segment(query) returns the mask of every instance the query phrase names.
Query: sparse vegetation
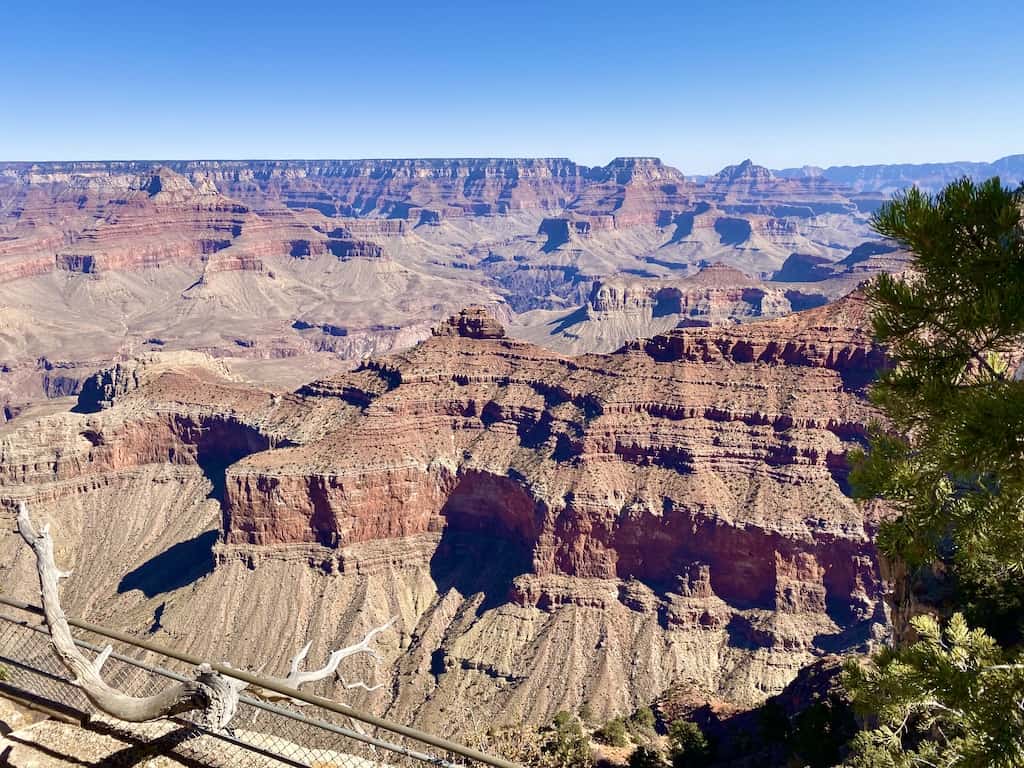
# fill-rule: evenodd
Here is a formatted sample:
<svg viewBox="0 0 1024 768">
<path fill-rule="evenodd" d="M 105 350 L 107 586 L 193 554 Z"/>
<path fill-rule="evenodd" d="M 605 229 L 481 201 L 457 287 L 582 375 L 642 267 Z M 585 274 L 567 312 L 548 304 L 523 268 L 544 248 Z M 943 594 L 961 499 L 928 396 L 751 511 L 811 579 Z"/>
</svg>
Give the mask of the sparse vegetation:
<svg viewBox="0 0 1024 768">
<path fill-rule="evenodd" d="M 641 745 L 646 745 L 656 738 L 655 726 L 656 722 L 655 716 L 650 707 L 645 706 L 640 708 L 633 713 L 624 723 L 628 733 L 634 743 Z"/>
<path fill-rule="evenodd" d="M 540 738 L 536 729 L 519 726 L 515 727 L 493 728 L 487 731 L 486 738 L 483 751 L 499 755 L 522 766 L 546 766 L 546 756 L 541 751 Z"/>
<path fill-rule="evenodd" d="M 578 712 L 578 715 L 581 721 L 586 724 L 593 724 L 595 721 L 595 715 L 589 702 L 585 702 L 581 706 Z"/>
<path fill-rule="evenodd" d="M 580 768 L 589 767 L 592 763 L 589 741 L 584 733 L 579 718 L 565 710 L 557 713 L 549 727 L 544 729 L 540 751 L 543 764 L 549 768 Z"/>
<path fill-rule="evenodd" d="M 640 746 L 630 755 L 628 763 L 629 768 L 667 768 L 667 763 L 662 752 L 653 746 Z"/>
<path fill-rule="evenodd" d="M 695 723 L 687 721 L 678 721 L 669 726 L 670 753 L 673 768 L 701 768 L 710 764 L 712 755 L 712 750 L 708 740 L 701 728 Z"/>
<path fill-rule="evenodd" d="M 650 707 L 645 706 L 638 709 L 630 718 L 630 723 L 636 727 L 653 730 L 656 723 L 655 715 Z"/>
<path fill-rule="evenodd" d="M 610 720 L 603 725 L 594 732 L 594 738 L 601 743 L 611 746 L 618 747 L 626 747 L 629 743 L 626 721 L 621 716 Z"/>
</svg>

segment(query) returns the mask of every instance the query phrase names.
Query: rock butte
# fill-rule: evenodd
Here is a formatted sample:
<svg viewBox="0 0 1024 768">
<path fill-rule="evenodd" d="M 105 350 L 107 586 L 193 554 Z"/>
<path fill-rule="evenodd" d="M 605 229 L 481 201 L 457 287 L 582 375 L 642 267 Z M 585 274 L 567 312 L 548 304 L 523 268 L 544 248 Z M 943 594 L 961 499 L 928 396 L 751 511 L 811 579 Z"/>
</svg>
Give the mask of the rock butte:
<svg viewBox="0 0 1024 768">
<path fill-rule="evenodd" d="M 71 611 L 137 631 L 150 631 L 190 652 L 279 667 L 310 636 L 315 655 L 393 614 L 400 618 L 378 691 L 355 696 L 364 706 L 450 734 L 467 730 L 466 706 L 496 722 L 539 722 L 588 701 L 602 715 L 629 711 L 676 685 L 689 684 L 735 704 L 750 704 L 784 688 L 801 666 L 828 652 L 856 648 L 886 632 L 882 585 L 871 537 L 877 511 L 859 508 L 844 492 L 847 450 L 860 443 L 873 412 L 862 391 L 885 357 L 869 338 L 864 300 L 856 293 L 835 303 L 782 318 L 733 326 L 684 328 L 628 344 L 613 354 L 570 357 L 504 336 L 504 328 L 479 307 L 456 314 L 418 345 L 280 395 L 247 384 L 202 354 L 162 353 L 119 364 L 85 381 L 73 413 L 61 401 L 34 406 L 0 429 L 0 480 L 4 497 L 26 497 L 55 527 L 59 559 L 79 567 L 66 597 Z M 10 533 L 0 540 L 0 571 L 17 596 L 31 597 L 30 562 Z"/>
</svg>

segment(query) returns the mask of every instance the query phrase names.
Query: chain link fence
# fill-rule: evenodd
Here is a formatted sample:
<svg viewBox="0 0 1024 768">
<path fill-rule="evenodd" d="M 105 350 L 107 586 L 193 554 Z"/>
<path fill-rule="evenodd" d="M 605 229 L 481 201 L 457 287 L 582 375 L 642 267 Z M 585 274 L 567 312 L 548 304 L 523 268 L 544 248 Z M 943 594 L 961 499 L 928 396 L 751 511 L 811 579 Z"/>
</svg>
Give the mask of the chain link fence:
<svg viewBox="0 0 1024 768">
<path fill-rule="evenodd" d="M 420 768 L 426 763 L 445 768 L 467 767 L 518 768 L 514 763 L 428 736 L 429 744 L 409 734 L 412 730 L 365 714 L 365 720 L 298 699 L 273 704 L 242 694 L 236 715 L 222 732 L 205 728 L 191 714 L 142 724 L 120 722 L 99 713 L 78 687 L 73 684 L 52 648 L 47 628 L 31 606 L 0 598 L 0 662 L 0 691 L 63 714 L 89 720 L 89 727 L 138 745 L 140 752 L 169 754 L 210 766 L 239 766 L 243 768 L 373 768 L 377 766 Z M 192 679 L 192 665 L 172 656 L 80 628 L 71 627 L 77 646 L 97 654 L 109 643 L 114 651 L 103 667 L 103 678 L 112 686 L 135 697 L 156 694 L 171 682 Z"/>
</svg>

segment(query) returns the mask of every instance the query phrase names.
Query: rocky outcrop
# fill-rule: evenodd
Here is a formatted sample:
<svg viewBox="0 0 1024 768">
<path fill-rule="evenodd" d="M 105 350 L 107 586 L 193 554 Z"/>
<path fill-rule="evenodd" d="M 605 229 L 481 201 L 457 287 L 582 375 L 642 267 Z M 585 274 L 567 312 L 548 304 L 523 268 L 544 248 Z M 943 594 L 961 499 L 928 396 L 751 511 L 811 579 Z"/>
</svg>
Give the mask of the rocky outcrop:
<svg viewBox="0 0 1024 768">
<path fill-rule="evenodd" d="M 577 234 L 587 236 L 596 231 L 644 226 L 665 226 L 675 214 L 691 207 L 696 189 L 679 171 L 662 163 L 658 158 L 644 157 L 619 157 L 602 168 L 592 170 L 590 183 L 566 206 Z"/>
<path fill-rule="evenodd" d="M 612 357 L 584 359 L 584 365 L 521 344 L 500 340 L 500 325 L 481 325 L 482 311 L 466 312 L 443 325 L 435 338 L 406 355 L 370 366 L 375 375 L 403 385 L 376 399 L 369 391 L 360 398 L 369 403 L 365 428 L 373 432 L 374 413 L 400 414 L 406 411 L 404 390 L 436 387 L 448 380 L 466 390 L 458 401 L 447 401 L 431 419 L 457 417 L 465 422 L 469 437 L 486 441 L 489 434 L 510 429 L 531 449 L 549 451 L 552 468 L 570 469 L 598 457 L 637 466 L 671 470 L 670 477 L 698 472 L 703 462 L 695 447 L 610 437 L 598 425 L 616 423 L 626 415 L 683 422 L 697 418 L 713 423 L 763 424 L 771 430 L 820 429 L 833 436 L 820 445 L 764 445 L 759 458 L 775 466 L 819 466 L 831 475 L 842 473 L 838 444 L 863 436 L 863 418 L 850 418 L 852 414 L 808 417 L 809 410 L 774 412 L 751 404 L 737 410 L 735 403 L 673 406 L 685 393 L 665 390 L 648 405 L 645 399 L 631 406 L 620 386 L 632 391 L 646 366 L 679 365 L 683 374 L 689 366 L 749 370 L 771 378 L 801 367 L 812 370 L 807 377 L 834 376 L 835 392 L 849 392 L 847 407 L 864 408 L 854 394 L 884 361 L 883 352 L 872 344 L 867 330 L 852 330 L 843 323 L 864 319 L 863 299 L 854 296 L 844 302 L 781 320 L 736 329 L 700 328 L 682 330 L 630 345 Z M 260 509 L 277 494 L 284 480 L 277 472 L 268 486 L 241 473 L 237 478 L 238 503 L 233 502 L 229 538 L 258 541 L 289 540 L 291 534 L 277 532 L 273 518 Z M 318 513 L 303 524 L 307 541 L 326 533 L 352 535 L 356 541 L 375 535 L 356 509 L 338 517 L 356 486 L 326 482 Z M 434 456 L 422 446 L 420 461 L 400 471 L 402 491 L 394 502 L 418 493 L 412 479 L 420 476 L 426 498 L 447 498 L 459 482 L 459 456 Z M 483 393 L 513 385 L 524 399 L 522 403 L 482 400 Z M 607 577 L 617 573 L 599 558 L 585 568 L 597 569 L 591 575 Z M 608 382 L 603 386 L 570 387 L 567 383 L 588 377 Z M 625 366 L 636 372 L 619 385 L 615 371 Z M 533 530 L 525 519 L 509 522 L 510 530 Z M 405 521 L 426 530 L 432 512 L 417 522 Z M 296 455 L 281 454 L 291 464 L 308 450 L 302 448 Z M 460 370 L 451 367 L 455 359 L 465 364 Z M 308 479 L 302 475 L 294 479 L 304 486 Z M 535 500 L 550 507 L 554 500 Z"/>
<path fill-rule="evenodd" d="M 515 327 L 512 334 L 565 352 L 612 351 L 637 338 L 651 337 L 678 327 L 724 325 L 783 316 L 794 310 L 793 301 L 800 302 L 804 297 L 794 290 L 765 283 L 725 264 L 711 264 L 692 276 L 679 279 L 628 279 L 621 277 L 594 280 L 585 304 L 577 310 L 557 315 L 540 327 Z M 817 304 L 825 302 L 824 296 Z"/>
<path fill-rule="evenodd" d="M 703 186 L 703 199 L 712 201 L 724 211 L 734 215 L 765 215 L 777 218 L 804 219 L 828 213 L 851 214 L 857 212 L 857 205 L 849 199 L 848 192 L 842 185 L 820 175 L 802 175 L 780 176 L 748 159 L 737 165 L 728 166 L 718 173 L 707 178 Z M 792 226 L 791 222 L 768 224 L 769 230 Z"/>
<path fill-rule="evenodd" d="M 587 305 L 588 316 L 592 319 L 612 313 L 644 314 L 650 318 L 676 316 L 681 324 L 725 324 L 759 317 L 768 318 L 788 314 L 792 309 L 783 289 L 769 286 L 734 269 L 721 265 L 711 265 L 692 277 L 671 283 L 664 281 L 633 281 L 611 280 L 595 281 Z"/>
<path fill-rule="evenodd" d="M 382 247 L 378 244 L 363 240 L 349 239 L 328 239 L 327 248 L 330 253 L 340 259 L 344 260 L 354 258 L 381 258 L 384 252 Z"/>
<path fill-rule="evenodd" d="M 763 166 L 755 165 L 749 158 L 736 165 L 727 166 L 708 179 L 707 183 L 712 185 L 723 184 L 734 184 L 739 182 L 755 184 L 770 182 L 776 179 L 775 175 L 767 168 Z"/>
<path fill-rule="evenodd" d="M 433 335 L 442 337 L 449 336 L 477 339 L 500 339 L 505 337 L 505 329 L 488 312 L 486 308 L 478 306 L 470 307 L 447 319 L 433 330 Z"/>
<path fill-rule="evenodd" d="M 118 270 L 152 266 L 175 260 L 199 259 L 228 247 L 243 225 L 247 208 L 223 197 L 207 187 L 195 188 L 185 177 L 161 167 L 134 180 L 124 196 L 108 199 L 97 195 L 96 202 L 103 207 L 103 216 L 56 253 L 56 268 L 71 271 L 96 272 L 102 269 Z"/>
<path fill-rule="evenodd" d="M 73 483 L 103 483 L 105 475 L 152 464 L 191 465 L 217 473 L 246 454 L 267 449 L 281 438 L 256 417 L 271 397 L 234 379 L 224 366 L 204 355 L 195 353 L 154 353 L 101 371 L 86 380 L 71 413 L 43 419 L 19 418 L 0 439 L 0 486 L 8 493 L 38 492 L 48 484 L 59 483 L 63 487 L 49 491 L 57 496 L 78 492 Z M 117 403 L 128 407 L 131 418 L 114 408 Z M 39 461 L 40 451 L 52 453 L 48 461 Z"/>
<path fill-rule="evenodd" d="M 868 323 L 867 301 L 859 291 L 844 299 L 817 309 L 781 318 L 773 323 L 776 334 L 764 335 L 721 328 L 695 328 L 686 333 L 666 334 L 628 344 L 626 349 L 640 349 L 660 361 L 666 362 L 683 360 L 708 362 L 718 359 L 795 366 L 824 367 L 841 374 L 844 387 L 851 389 L 862 387 L 886 364 L 883 349 L 872 343 Z M 754 326 L 758 331 L 765 326 Z"/>
<path fill-rule="evenodd" d="M 836 263 L 835 268 L 841 268 L 847 274 L 865 277 L 882 272 L 893 273 L 901 273 L 909 267 L 909 253 L 901 249 L 897 244 L 887 241 L 868 241 L 852 249 L 849 255 Z"/>
<path fill-rule="evenodd" d="M 230 380 L 231 376 L 227 368 L 201 354 L 184 352 L 170 354 L 156 353 L 122 362 L 101 370 L 85 380 L 77 397 L 76 410 L 82 413 L 94 413 L 109 407 L 116 401 L 134 392 L 148 382 L 175 370 L 198 371 L 209 371 L 215 375 Z"/>
<path fill-rule="evenodd" d="M 862 299 L 855 297 L 834 307 L 731 329 L 684 329 L 608 356 L 564 358 L 515 341 L 456 333 L 439 335 L 405 354 L 369 364 L 354 375 L 317 384 L 307 390 L 361 409 L 340 433 L 308 445 L 253 455 L 228 470 L 225 536 L 231 547 L 348 547 L 441 533 L 438 554 L 447 563 L 495 558 L 485 591 L 487 604 L 511 603 L 535 611 L 630 609 L 657 616 L 670 633 L 708 632 L 735 648 L 758 649 L 779 666 L 826 648 L 861 643 L 883 619 L 881 584 L 864 514 L 844 494 L 846 450 L 861 442 L 871 413 L 860 388 L 884 357 L 858 323 L 866 319 Z M 461 328 L 457 317 L 446 328 Z"/>
</svg>

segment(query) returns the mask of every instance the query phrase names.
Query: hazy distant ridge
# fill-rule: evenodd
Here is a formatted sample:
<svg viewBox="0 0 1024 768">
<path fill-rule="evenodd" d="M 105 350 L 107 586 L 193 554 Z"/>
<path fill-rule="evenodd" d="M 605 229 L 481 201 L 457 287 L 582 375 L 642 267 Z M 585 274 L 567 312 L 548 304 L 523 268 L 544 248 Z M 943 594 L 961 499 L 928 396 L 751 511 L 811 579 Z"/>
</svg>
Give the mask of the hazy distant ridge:
<svg viewBox="0 0 1024 768">
<path fill-rule="evenodd" d="M 977 180 L 999 176 L 1004 183 L 1013 185 L 1024 183 L 1024 154 L 1008 155 L 991 163 L 966 161 L 942 163 L 844 166 L 834 166 L 824 169 L 812 166 L 772 171 L 778 176 L 786 178 L 798 178 L 822 176 L 831 181 L 851 187 L 855 192 L 889 194 L 912 185 L 931 191 L 937 191 L 950 182 L 965 175 Z"/>
</svg>

